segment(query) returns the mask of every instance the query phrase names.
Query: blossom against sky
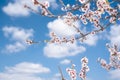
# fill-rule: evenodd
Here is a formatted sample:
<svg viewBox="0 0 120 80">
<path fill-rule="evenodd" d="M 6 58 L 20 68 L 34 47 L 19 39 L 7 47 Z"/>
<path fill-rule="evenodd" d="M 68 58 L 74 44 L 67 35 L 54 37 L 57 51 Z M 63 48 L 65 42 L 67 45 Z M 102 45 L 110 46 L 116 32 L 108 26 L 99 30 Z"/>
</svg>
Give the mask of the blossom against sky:
<svg viewBox="0 0 120 80">
<path fill-rule="evenodd" d="M 49 35 L 51 31 L 56 33 L 57 35 L 62 36 L 68 36 L 76 34 L 73 29 L 64 23 L 59 19 L 48 18 L 43 16 L 41 16 L 23 7 L 23 4 L 26 4 L 36 10 L 37 10 L 41 9 L 33 4 L 32 5 L 32 0 L 1 0 L 0 7 L 0 46 L 1 44 L 0 51 L 0 80 L 27 80 L 25 79 L 34 80 L 60 80 L 60 76 L 58 68 L 58 65 L 60 65 L 62 69 L 64 76 L 69 79 L 70 79 L 68 74 L 67 76 L 66 68 L 71 65 L 71 61 L 76 65 L 76 69 L 79 73 L 80 72 L 81 66 L 81 61 L 80 61 L 85 55 L 89 60 L 89 61 L 88 65 L 90 69 L 90 70 L 87 75 L 87 79 L 90 80 L 120 80 L 119 70 L 112 71 L 108 72 L 102 68 L 101 67 L 97 62 L 97 58 L 100 57 L 105 58 L 108 62 L 109 58 L 109 53 L 105 45 L 107 43 L 115 43 L 119 45 L 120 47 L 120 22 L 117 23 L 108 28 L 107 30 L 97 35 L 90 35 L 86 41 L 82 43 L 75 42 L 74 44 L 66 43 L 68 44 L 56 44 L 42 43 L 42 42 L 38 44 L 28 45 L 25 43 L 26 39 L 29 39 L 37 41 L 41 41 L 50 39 Z M 45 0 L 49 2 L 50 2 L 50 4 L 52 12 L 56 13 L 56 14 L 60 12 L 60 6 L 58 0 Z M 93 27 L 93 25 L 84 25 L 80 22 L 75 23 L 82 31 L 86 32 L 88 30 L 85 28 L 81 28 L 84 26 L 89 27 Z M 75 3 L 75 1 L 73 0 L 64 0 L 65 3 L 69 2 L 71 3 Z M 43 2 L 44 0 L 38 0 Z"/>
</svg>

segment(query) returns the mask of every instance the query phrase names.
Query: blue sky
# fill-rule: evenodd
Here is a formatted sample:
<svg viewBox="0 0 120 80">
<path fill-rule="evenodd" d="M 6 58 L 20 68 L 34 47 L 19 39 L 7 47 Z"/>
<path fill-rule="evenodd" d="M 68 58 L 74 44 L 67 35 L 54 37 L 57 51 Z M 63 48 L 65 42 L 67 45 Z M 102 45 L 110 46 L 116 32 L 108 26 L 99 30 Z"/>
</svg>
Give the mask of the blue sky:
<svg viewBox="0 0 120 80">
<path fill-rule="evenodd" d="M 89 60 L 88 67 L 89 65 L 90 70 L 87 75 L 88 80 L 120 80 L 120 74 L 115 77 L 116 75 L 115 74 L 119 73 L 119 69 L 118 71 L 111 70 L 113 71 L 107 71 L 100 66 L 97 62 L 97 58 L 99 57 L 103 58 L 109 62 L 109 53 L 105 45 L 107 43 L 111 44 L 116 42 L 119 46 L 120 44 L 120 21 L 117 21 L 117 23 L 113 25 L 106 30 L 97 35 L 93 35 L 88 37 L 88 38 L 85 42 L 81 43 L 76 42 L 73 44 L 53 44 L 45 43 L 43 42 L 39 44 L 27 45 L 25 42 L 26 39 L 31 39 L 37 41 L 42 41 L 48 39 L 50 39 L 49 34 L 52 31 L 56 32 L 59 36 L 67 35 L 68 36 L 74 34 L 74 29 L 67 28 L 70 26 L 64 24 L 61 19 L 55 19 L 42 16 L 23 8 L 22 6 L 24 3 L 37 10 L 39 9 L 35 7 L 34 6 L 31 0 L 1 0 L 0 7 L 0 46 L 1 44 L 0 51 L 0 80 L 60 80 L 59 75 L 58 65 L 60 65 L 62 69 L 64 76 L 70 80 L 69 77 L 66 72 L 66 68 L 71 66 L 70 61 L 71 59 L 76 66 L 76 70 L 79 72 L 81 68 L 81 64 L 80 61 L 82 57 L 86 56 Z M 60 6 L 57 0 L 48 0 L 50 3 L 51 8 L 52 12 L 56 14 L 60 12 Z M 81 28 L 82 26 L 86 26 L 84 29 L 88 27 L 93 27 L 93 25 L 84 25 L 78 21 L 77 25 Z M 74 3 L 74 0 L 66 0 L 65 3 L 70 2 L 71 4 Z M 43 1 L 45 0 L 40 0 Z"/>
</svg>

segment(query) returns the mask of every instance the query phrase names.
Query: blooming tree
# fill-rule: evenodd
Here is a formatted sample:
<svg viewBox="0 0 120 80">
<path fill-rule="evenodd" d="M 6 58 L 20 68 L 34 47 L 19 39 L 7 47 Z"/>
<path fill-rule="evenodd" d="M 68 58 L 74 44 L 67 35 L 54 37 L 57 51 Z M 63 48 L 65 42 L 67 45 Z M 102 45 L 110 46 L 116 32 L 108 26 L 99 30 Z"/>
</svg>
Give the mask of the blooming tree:
<svg viewBox="0 0 120 80">
<path fill-rule="evenodd" d="M 32 0 L 33 4 L 38 7 L 40 7 L 40 11 L 37 11 L 33 9 L 28 5 L 24 5 L 25 8 L 29 9 L 34 12 L 35 12 L 40 15 L 52 18 L 59 19 L 60 19 L 66 24 L 70 27 L 75 28 L 75 30 L 76 34 L 74 36 L 66 37 L 59 37 L 55 32 L 51 32 L 50 35 L 51 39 L 49 40 L 44 40 L 44 42 L 55 43 L 61 44 L 64 43 L 74 43 L 76 40 L 82 42 L 87 39 L 87 36 L 90 35 L 94 35 L 101 32 L 109 27 L 110 27 L 110 25 L 115 23 L 119 21 L 120 21 L 120 0 L 110 0 L 112 1 L 104 0 L 76 0 L 76 3 L 74 4 L 66 4 L 65 5 L 64 0 L 59 0 L 59 1 L 61 5 L 61 14 L 55 14 L 50 11 L 50 6 L 49 2 L 45 1 L 44 2 L 40 2 L 37 0 Z M 100 63 L 102 67 L 108 70 L 112 69 L 112 68 L 116 69 L 120 69 L 120 53 L 118 50 L 116 45 L 113 46 L 115 47 L 110 47 L 108 44 L 106 45 L 110 53 L 110 61 L 108 64 L 105 59 L 98 58 L 98 62 Z M 82 80 L 86 80 L 86 74 L 89 70 L 89 67 L 87 66 L 88 62 L 88 59 L 85 57 L 81 59 L 82 66 L 79 75 L 75 69 L 75 65 L 73 63 L 71 68 L 67 68 L 66 70 L 69 75 L 71 79 L 72 80 L 76 80 L 78 75 Z M 77 28 L 76 22 L 80 22 L 84 25 L 90 24 L 88 25 L 94 25 L 94 29 L 89 30 L 85 32 L 83 31 L 78 27 Z M 40 42 L 36 42 L 29 40 L 27 40 L 27 43 L 30 44 L 38 43 Z M 90 4 L 92 3 L 96 4 L 94 5 Z M 89 29 L 91 27 L 85 27 Z M 115 3 L 117 4 L 114 4 Z"/>
<path fill-rule="evenodd" d="M 114 69 L 120 69 L 120 51 L 119 53 L 117 45 L 114 45 L 114 47 L 110 47 L 107 43 L 106 46 L 107 47 L 109 52 L 110 52 L 109 63 L 106 62 L 106 60 L 99 58 L 98 57 L 98 61 L 101 65 L 101 66 L 107 70 Z"/>
<path fill-rule="evenodd" d="M 120 0 L 113 0 L 109 2 L 108 0 L 95 0 L 97 1 L 93 0 L 76 0 L 76 3 L 74 4 L 68 4 L 70 3 L 66 4 L 65 5 L 64 0 L 59 0 L 59 2 L 60 2 L 62 6 L 61 7 L 61 12 L 63 12 L 64 13 L 60 14 L 57 15 L 53 13 L 49 10 L 50 5 L 49 2 L 45 1 L 44 2 L 40 2 L 37 0 L 32 0 L 32 1 L 34 5 L 39 7 L 41 8 L 40 11 L 37 11 L 33 9 L 30 7 L 28 6 L 30 5 L 26 5 L 23 7 L 30 9 L 30 10 L 35 12 L 40 15 L 49 17 L 62 19 L 64 23 L 66 23 L 68 26 L 73 27 L 77 30 L 76 31 L 77 34 L 68 38 L 69 37 L 59 37 L 53 32 L 51 32 L 51 40 L 50 40 L 46 42 L 55 43 L 60 43 L 64 42 L 65 43 L 69 42 L 73 43 L 76 40 L 78 40 L 82 42 L 87 39 L 88 34 L 89 35 L 92 35 L 100 32 L 104 30 L 108 27 L 110 27 L 110 25 L 120 20 L 120 3 L 119 5 Z M 90 31 L 88 31 L 85 33 L 77 27 L 75 23 L 79 21 L 82 22 L 84 25 L 89 24 L 94 25 L 95 27 L 95 29 L 93 29 Z M 118 4 L 114 6 L 111 6 L 112 3 L 114 5 L 115 2 L 118 2 Z M 94 5 L 92 5 L 91 2 L 94 3 L 96 4 Z M 75 13 L 78 12 L 79 12 L 79 14 Z M 92 6 L 93 8 L 90 7 Z"/>
</svg>

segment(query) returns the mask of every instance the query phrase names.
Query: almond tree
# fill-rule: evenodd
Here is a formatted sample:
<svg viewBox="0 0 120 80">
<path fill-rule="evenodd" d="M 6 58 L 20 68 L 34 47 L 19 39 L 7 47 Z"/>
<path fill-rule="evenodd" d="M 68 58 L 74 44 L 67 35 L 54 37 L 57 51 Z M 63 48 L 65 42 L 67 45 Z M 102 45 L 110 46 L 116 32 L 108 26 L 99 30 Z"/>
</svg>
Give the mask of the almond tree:
<svg viewBox="0 0 120 80">
<path fill-rule="evenodd" d="M 29 9 L 34 12 L 35 12 L 40 15 L 52 18 L 54 18 L 59 19 L 57 18 L 64 20 L 62 21 L 71 27 L 73 27 L 77 30 L 76 31 L 77 34 L 68 38 L 69 37 L 60 37 L 54 34 L 56 33 L 52 32 L 50 33 L 52 33 L 51 38 L 52 39 L 46 42 L 55 43 L 64 43 L 62 42 L 66 43 L 69 42 L 74 43 L 75 40 L 78 40 L 82 42 L 87 39 L 88 34 L 89 35 L 92 35 L 100 32 L 104 30 L 109 27 L 110 27 L 110 25 L 115 23 L 120 20 L 120 0 L 113 0 L 110 2 L 107 0 L 76 0 L 76 3 L 74 4 L 68 4 L 70 3 L 66 4 L 65 5 L 64 0 L 59 0 L 59 1 L 61 5 L 61 12 L 63 12 L 63 14 L 57 14 L 57 15 L 53 13 L 49 10 L 50 6 L 49 2 L 45 1 L 44 2 L 40 2 L 37 0 L 32 0 L 32 1 L 34 5 L 39 7 L 41 8 L 40 11 L 37 11 L 33 9 L 28 5 L 24 5 L 24 7 Z M 88 31 L 85 33 L 76 26 L 75 22 L 78 22 L 76 21 L 81 21 L 84 25 L 89 24 L 96 26 L 94 27 L 96 28 L 90 31 Z M 111 6 L 111 4 L 113 4 L 115 3 L 118 5 Z M 95 3 L 96 7 L 91 4 L 91 3 Z M 79 14 L 76 14 L 76 12 L 79 12 Z M 93 8 L 90 7 L 92 6 Z"/>
<path fill-rule="evenodd" d="M 28 5 L 24 5 L 25 8 L 29 9 L 34 12 L 42 16 L 48 17 L 51 18 L 60 19 L 66 24 L 70 27 L 76 28 L 75 29 L 76 34 L 74 36 L 68 37 L 59 37 L 55 32 L 51 32 L 50 37 L 52 38 L 49 40 L 45 40 L 42 42 L 55 43 L 61 44 L 64 43 L 74 43 L 76 40 L 82 42 L 87 39 L 88 39 L 87 36 L 90 35 L 94 35 L 103 31 L 110 27 L 111 25 L 117 23 L 119 20 L 120 22 L 120 0 L 110 0 L 112 1 L 104 0 L 78 0 L 74 1 L 77 3 L 73 4 L 66 4 L 65 5 L 64 0 L 59 0 L 59 1 L 61 8 L 61 13 L 63 14 L 55 14 L 51 11 L 50 10 L 50 6 L 49 2 L 45 1 L 44 2 L 40 2 L 37 0 L 32 0 L 33 4 L 34 5 L 40 7 L 40 11 L 37 11 L 33 9 Z M 120 69 L 120 53 L 117 48 L 118 48 L 115 44 L 114 47 L 110 47 L 109 45 L 106 45 L 110 53 L 110 60 L 108 64 L 105 59 L 98 58 L 98 62 L 100 63 L 102 67 L 108 70 L 113 69 Z M 89 70 L 89 67 L 87 66 L 88 62 L 88 59 L 85 57 L 81 59 L 82 67 L 79 74 L 77 72 L 75 69 L 75 65 L 73 63 L 71 68 L 67 68 L 66 70 L 68 73 L 71 79 L 72 80 L 76 80 L 78 75 L 82 80 L 86 80 L 86 74 Z M 94 29 L 90 30 L 85 32 L 83 31 L 78 27 L 77 27 L 75 23 L 79 21 L 86 26 L 87 24 L 92 25 L 94 25 Z M 38 42 L 30 41 L 25 41 L 29 44 L 37 43 Z M 94 6 L 90 3 L 94 3 L 95 4 Z M 89 27 L 85 27 L 89 29 L 91 26 Z M 62 80 L 65 80 L 63 77 Z M 112 5 L 114 6 L 111 6 Z"/>
</svg>

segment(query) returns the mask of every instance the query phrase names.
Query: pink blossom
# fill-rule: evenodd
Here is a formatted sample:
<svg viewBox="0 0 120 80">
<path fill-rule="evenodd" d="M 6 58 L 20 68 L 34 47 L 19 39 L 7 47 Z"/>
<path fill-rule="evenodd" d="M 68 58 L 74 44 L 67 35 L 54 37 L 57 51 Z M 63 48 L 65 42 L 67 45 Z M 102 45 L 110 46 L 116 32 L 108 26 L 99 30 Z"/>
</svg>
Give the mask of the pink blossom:
<svg viewBox="0 0 120 80">
<path fill-rule="evenodd" d="M 76 70 L 75 69 L 67 68 L 66 70 L 67 72 L 70 76 L 72 80 L 76 80 L 76 75 L 77 77 Z"/>
<path fill-rule="evenodd" d="M 89 3 L 85 5 L 80 9 L 84 12 L 87 12 L 90 8 L 90 3 Z"/>
</svg>

